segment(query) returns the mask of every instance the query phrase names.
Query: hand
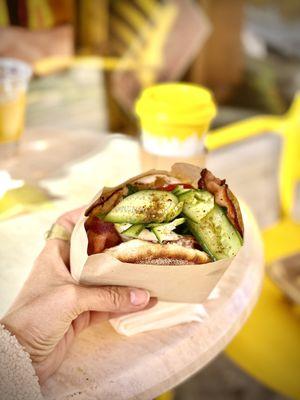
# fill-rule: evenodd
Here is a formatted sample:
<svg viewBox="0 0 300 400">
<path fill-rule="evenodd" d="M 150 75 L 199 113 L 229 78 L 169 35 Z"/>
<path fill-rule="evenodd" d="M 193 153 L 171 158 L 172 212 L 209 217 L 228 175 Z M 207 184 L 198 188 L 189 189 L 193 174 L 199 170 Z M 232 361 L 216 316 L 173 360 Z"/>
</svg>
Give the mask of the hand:
<svg viewBox="0 0 300 400">
<path fill-rule="evenodd" d="M 69 272 L 69 260 L 70 246 L 69 242 L 58 239 L 52 239 L 47 241 L 43 250 L 36 260 L 32 271 L 18 297 L 8 312 L 0 322 L 15 335 L 19 342 L 30 355 L 39 380 L 43 382 L 57 369 L 64 359 L 76 335 L 89 326 L 122 314 L 137 311 L 151 306 L 156 302 L 153 298 L 149 303 L 149 292 L 140 289 L 121 287 L 87 287 L 81 286 L 74 281 Z M 82 210 L 75 210 L 59 218 L 58 223 L 71 232 Z"/>
</svg>

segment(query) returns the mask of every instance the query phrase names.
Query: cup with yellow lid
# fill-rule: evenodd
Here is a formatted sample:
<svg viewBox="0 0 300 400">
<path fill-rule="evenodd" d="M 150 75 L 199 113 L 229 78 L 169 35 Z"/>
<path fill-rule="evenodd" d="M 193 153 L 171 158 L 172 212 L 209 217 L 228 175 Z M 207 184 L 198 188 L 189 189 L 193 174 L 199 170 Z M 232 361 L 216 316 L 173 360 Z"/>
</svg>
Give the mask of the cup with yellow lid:
<svg viewBox="0 0 300 400">
<path fill-rule="evenodd" d="M 141 140 L 144 153 L 142 156 L 143 165 L 147 154 L 150 156 L 152 165 L 150 167 L 160 168 L 167 167 L 175 161 L 194 161 L 198 159 L 203 163 L 204 147 L 204 138 L 212 120 L 216 114 L 216 107 L 211 92 L 205 88 L 200 86 L 186 83 L 163 83 L 146 88 L 142 93 L 136 103 L 136 113 L 140 121 L 141 129 Z M 145 168 L 150 165 L 144 165 Z"/>
</svg>

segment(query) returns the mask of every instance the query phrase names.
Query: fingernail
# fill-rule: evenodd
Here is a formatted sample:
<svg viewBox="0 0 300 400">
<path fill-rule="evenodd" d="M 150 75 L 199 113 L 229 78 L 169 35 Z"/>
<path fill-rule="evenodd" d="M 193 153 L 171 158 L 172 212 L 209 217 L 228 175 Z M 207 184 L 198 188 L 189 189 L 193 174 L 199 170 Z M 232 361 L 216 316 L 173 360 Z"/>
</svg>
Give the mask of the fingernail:
<svg viewBox="0 0 300 400">
<path fill-rule="evenodd" d="M 130 293 L 130 300 L 133 305 L 140 305 L 145 304 L 149 301 L 150 295 L 148 291 L 139 289 L 132 289 Z"/>
</svg>

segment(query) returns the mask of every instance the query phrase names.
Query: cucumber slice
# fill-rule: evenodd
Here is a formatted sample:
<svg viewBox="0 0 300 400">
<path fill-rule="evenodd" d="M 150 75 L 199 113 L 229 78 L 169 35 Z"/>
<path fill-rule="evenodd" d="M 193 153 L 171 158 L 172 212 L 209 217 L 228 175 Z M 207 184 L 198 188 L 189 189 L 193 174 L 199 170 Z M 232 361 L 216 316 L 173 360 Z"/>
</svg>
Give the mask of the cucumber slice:
<svg viewBox="0 0 300 400">
<path fill-rule="evenodd" d="M 114 224 L 116 229 L 119 233 L 122 233 L 128 229 L 133 225 L 129 223 L 116 223 Z"/>
<path fill-rule="evenodd" d="M 122 232 L 122 234 L 128 236 L 128 237 L 137 238 L 139 235 L 144 229 L 144 225 L 142 224 L 137 224 L 133 225 L 126 230 Z"/>
<path fill-rule="evenodd" d="M 179 186 L 178 186 L 171 192 L 178 197 L 179 196 L 192 190 L 193 189 L 189 189 L 183 188 Z"/>
<path fill-rule="evenodd" d="M 206 191 L 197 189 L 199 190 L 191 190 L 179 196 L 179 201 L 184 201 L 184 205 L 182 211 L 185 215 L 193 221 L 198 223 L 206 215 L 213 209 L 214 205 L 214 196 L 210 193 Z"/>
<path fill-rule="evenodd" d="M 150 241 L 157 242 L 157 238 L 153 232 L 145 228 L 143 224 L 136 224 L 134 225 L 133 225 L 125 231 L 122 232 L 122 236 L 123 235 L 129 238 L 137 238 L 146 241 Z"/>
<path fill-rule="evenodd" d="M 211 211 L 197 223 L 193 222 L 191 219 L 187 218 L 187 224 L 190 230 L 204 250 L 210 255 L 213 260 L 217 260 L 229 258 L 236 255 L 243 243 L 241 236 L 228 219 L 222 208 L 217 205 L 216 204 Z"/>
<path fill-rule="evenodd" d="M 151 228 L 161 225 L 161 223 L 149 223 L 151 224 L 147 224 L 146 227 L 147 228 Z"/>
<path fill-rule="evenodd" d="M 151 228 L 160 226 L 161 227 L 166 227 L 167 230 L 169 226 L 172 229 L 168 229 L 171 230 L 175 229 L 175 227 L 184 223 L 185 222 L 185 218 L 183 217 L 180 218 L 177 218 L 170 222 L 166 223 L 153 223 L 147 224 L 146 228 Z"/>
<path fill-rule="evenodd" d="M 176 206 L 170 209 L 165 218 L 164 221 L 169 222 L 175 219 L 182 211 L 184 204 L 184 202 L 178 202 Z"/>
<path fill-rule="evenodd" d="M 157 226 L 152 227 L 152 231 L 155 235 L 160 243 L 163 241 L 168 240 L 175 240 L 179 237 L 176 233 L 172 232 L 177 226 L 182 224 L 185 222 L 185 218 L 178 218 L 169 223 L 159 224 L 155 225 Z"/>
<path fill-rule="evenodd" d="M 118 204 L 105 216 L 104 220 L 110 222 L 121 223 L 125 222 L 135 224 L 170 221 L 176 217 L 181 212 L 183 204 L 180 204 L 176 196 L 170 192 L 155 190 L 142 190 L 128 196 Z"/>
</svg>

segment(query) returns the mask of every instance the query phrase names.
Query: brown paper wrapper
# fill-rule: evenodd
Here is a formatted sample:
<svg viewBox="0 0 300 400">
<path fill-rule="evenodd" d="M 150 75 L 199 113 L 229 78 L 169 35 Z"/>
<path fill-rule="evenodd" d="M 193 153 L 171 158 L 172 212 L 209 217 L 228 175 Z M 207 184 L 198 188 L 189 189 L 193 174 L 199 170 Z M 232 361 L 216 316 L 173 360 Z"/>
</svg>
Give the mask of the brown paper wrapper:
<svg viewBox="0 0 300 400">
<path fill-rule="evenodd" d="M 201 303 L 206 299 L 231 264 L 233 258 L 199 265 L 153 265 L 124 263 L 106 253 L 95 254 L 90 256 L 87 255 L 87 248 L 88 242 L 84 224 L 86 218 L 83 214 L 74 228 L 71 240 L 71 273 L 74 279 L 79 282 L 86 285 L 97 285 L 101 286 L 108 285 L 128 286 L 146 289 L 150 292 L 151 296 L 156 297 L 160 300 L 165 301 L 185 303 Z M 190 182 L 194 184 L 199 180 L 201 168 L 188 164 L 173 164 L 171 175 L 177 177 L 185 182 Z M 152 170 L 126 181 L 127 184 L 139 178 L 154 174 L 171 174 L 167 171 L 162 171 Z M 245 231 L 245 237 L 244 244 L 236 257 L 239 257 L 245 246 L 247 235 Z M 104 188 L 95 197 L 95 199 L 99 197 L 102 192 L 112 190 L 109 188 Z"/>
</svg>

